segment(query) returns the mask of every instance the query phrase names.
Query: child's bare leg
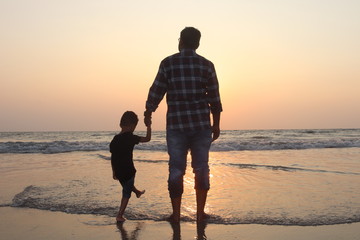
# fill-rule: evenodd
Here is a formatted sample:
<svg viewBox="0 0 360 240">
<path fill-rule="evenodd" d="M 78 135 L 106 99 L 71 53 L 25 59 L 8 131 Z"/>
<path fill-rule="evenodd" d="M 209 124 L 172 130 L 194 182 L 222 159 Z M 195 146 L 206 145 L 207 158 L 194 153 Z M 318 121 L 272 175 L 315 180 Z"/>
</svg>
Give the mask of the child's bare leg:
<svg viewBox="0 0 360 240">
<path fill-rule="evenodd" d="M 116 218 L 117 222 L 124 222 L 126 220 L 123 216 L 124 213 L 128 203 L 129 199 L 130 198 L 123 197 L 122 198 L 118 214 Z"/>
<path fill-rule="evenodd" d="M 137 198 L 140 198 L 142 194 L 146 193 L 145 192 L 145 190 L 139 191 L 141 190 L 138 190 L 134 185 L 133 190 L 134 194 L 135 193 Z"/>
</svg>

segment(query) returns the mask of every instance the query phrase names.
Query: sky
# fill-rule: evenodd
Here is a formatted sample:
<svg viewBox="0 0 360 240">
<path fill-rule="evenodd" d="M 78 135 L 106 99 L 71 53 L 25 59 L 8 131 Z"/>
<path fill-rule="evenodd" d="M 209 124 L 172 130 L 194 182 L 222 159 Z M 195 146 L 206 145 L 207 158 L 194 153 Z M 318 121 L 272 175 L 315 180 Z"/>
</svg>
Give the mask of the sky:
<svg viewBox="0 0 360 240">
<path fill-rule="evenodd" d="M 37 0 L 0 0 L 0 131 L 65 131 L 116 130 L 123 111 L 131 110 L 139 114 L 138 130 L 144 130 L 143 113 L 148 92 L 162 59 L 177 52 L 179 33 L 185 26 L 197 27 L 203 33 L 197 53 L 214 62 L 219 81 L 221 98 L 224 110 L 221 117 L 221 130 L 252 129 L 360 128 L 360 1 L 354 0 L 222 0 L 173 1 L 169 0 L 103 0 L 65 0 L 59 1 Z M 166 103 L 165 98 L 153 116 L 153 130 L 165 130 Z"/>
</svg>

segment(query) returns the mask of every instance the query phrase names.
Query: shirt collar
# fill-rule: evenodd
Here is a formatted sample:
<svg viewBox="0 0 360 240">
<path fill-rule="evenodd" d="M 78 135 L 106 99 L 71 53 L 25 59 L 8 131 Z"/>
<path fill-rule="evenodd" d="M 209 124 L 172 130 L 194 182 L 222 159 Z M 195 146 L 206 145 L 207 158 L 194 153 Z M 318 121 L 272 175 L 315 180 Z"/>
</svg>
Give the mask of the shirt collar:
<svg viewBox="0 0 360 240">
<path fill-rule="evenodd" d="M 182 54 L 180 55 L 189 56 L 197 54 L 196 53 L 194 49 L 181 49 L 180 53 Z"/>
</svg>

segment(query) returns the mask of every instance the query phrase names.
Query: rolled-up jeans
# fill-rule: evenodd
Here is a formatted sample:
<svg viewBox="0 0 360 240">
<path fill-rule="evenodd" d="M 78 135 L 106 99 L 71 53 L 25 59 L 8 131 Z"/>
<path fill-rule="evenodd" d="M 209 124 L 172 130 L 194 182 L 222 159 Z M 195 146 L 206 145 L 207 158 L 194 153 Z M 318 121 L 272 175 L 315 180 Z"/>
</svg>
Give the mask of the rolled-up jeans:
<svg viewBox="0 0 360 240">
<path fill-rule="evenodd" d="M 195 174 L 195 189 L 208 190 L 210 189 L 209 175 L 210 171 L 208 162 L 209 156 L 209 151 L 212 140 L 212 133 L 211 129 L 195 131 L 180 131 L 168 129 L 166 137 L 169 157 L 169 170 L 168 187 L 170 198 L 177 198 L 182 196 L 183 192 L 183 177 L 185 174 L 187 162 L 187 154 L 190 149 L 191 155 L 191 165 L 193 169 L 193 173 Z"/>
</svg>

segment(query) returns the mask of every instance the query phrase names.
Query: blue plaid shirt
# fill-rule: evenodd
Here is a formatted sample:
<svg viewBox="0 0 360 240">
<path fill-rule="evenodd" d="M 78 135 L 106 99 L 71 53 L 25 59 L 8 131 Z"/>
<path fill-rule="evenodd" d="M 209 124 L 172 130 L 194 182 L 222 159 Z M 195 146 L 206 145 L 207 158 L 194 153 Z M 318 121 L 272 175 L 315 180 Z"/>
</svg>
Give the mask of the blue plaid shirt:
<svg viewBox="0 0 360 240">
<path fill-rule="evenodd" d="M 201 130 L 210 128 L 210 111 L 213 113 L 218 113 L 222 111 L 222 106 L 220 98 L 218 82 L 215 69 L 212 62 L 197 54 L 194 50 L 188 49 L 183 49 L 178 53 L 165 58 L 161 63 L 156 77 L 150 89 L 146 103 L 146 110 L 154 112 L 167 92 L 166 96 L 168 108 L 167 113 L 167 129 L 184 131 L 193 130 Z"/>
</svg>

